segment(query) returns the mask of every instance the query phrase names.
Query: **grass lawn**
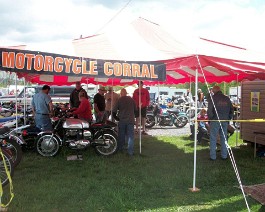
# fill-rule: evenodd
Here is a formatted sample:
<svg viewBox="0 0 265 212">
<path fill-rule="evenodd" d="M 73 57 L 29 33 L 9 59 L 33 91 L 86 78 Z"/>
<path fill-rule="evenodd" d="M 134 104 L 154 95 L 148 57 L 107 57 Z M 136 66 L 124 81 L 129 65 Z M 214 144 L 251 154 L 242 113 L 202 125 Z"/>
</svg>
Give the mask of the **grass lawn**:
<svg viewBox="0 0 265 212">
<path fill-rule="evenodd" d="M 19 212 L 26 211 L 49 211 L 53 212 L 84 211 L 209 211 L 248 211 L 230 160 L 224 161 L 220 159 L 220 152 L 216 153 L 219 158 L 215 161 L 210 161 L 208 144 L 197 146 L 197 164 L 196 185 L 201 191 L 192 193 L 189 189 L 193 184 L 193 141 L 189 140 L 188 136 L 176 137 L 158 137 L 144 136 L 142 142 L 142 155 L 139 154 L 139 147 L 137 139 L 135 146 L 136 155 L 132 157 L 119 153 L 110 157 L 102 157 L 97 155 L 92 148 L 84 152 L 82 161 L 67 161 L 66 157 L 74 152 L 65 148 L 54 158 L 45 158 L 34 152 L 24 152 L 23 160 L 15 170 L 13 182 L 15 196 L 7 211 Z M 228 140 L 232 148 L 243 185 L 261 184 L 265 182 L 265 173 L 264 158 L 253 159 L 253 147 L 238 142 L 238 147 L 235 147 L 235 134 Z M 251 211 L 261 211 L 265 210 L 259 203 L 250 197 L 246 197 Z M 6 202 L 8 198 L 9 188 L 5 187 L 2 202 Z"/>
</svg>

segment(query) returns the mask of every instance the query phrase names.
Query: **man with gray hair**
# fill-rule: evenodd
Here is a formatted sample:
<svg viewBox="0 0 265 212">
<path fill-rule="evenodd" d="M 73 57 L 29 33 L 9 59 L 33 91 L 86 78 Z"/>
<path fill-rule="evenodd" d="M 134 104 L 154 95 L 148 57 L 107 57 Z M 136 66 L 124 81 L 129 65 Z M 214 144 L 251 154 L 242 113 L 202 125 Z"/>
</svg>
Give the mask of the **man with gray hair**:
<svg viewBox="0 0 265 212">
<path fill-rule="evenodd" d="M 233 116 L 233 106 L 229 98 L 222 93 L 219 86 L 214 86 L 212 89 L 213 94 L 211 101 L 209 101 L 208 106 L 207 114 L 209 119 L 210 125 L 210 159 L 212 160 L 216 160 L 216 149 L 217 137 L 218 133 L 220 135 L 221 149 L 221 157 L 223 160 L 227 159 L 227 149 L 226 145 L 227 137 L 227 129 L 229 124 L 229 120 L 231 120 Z"/>
</svg>

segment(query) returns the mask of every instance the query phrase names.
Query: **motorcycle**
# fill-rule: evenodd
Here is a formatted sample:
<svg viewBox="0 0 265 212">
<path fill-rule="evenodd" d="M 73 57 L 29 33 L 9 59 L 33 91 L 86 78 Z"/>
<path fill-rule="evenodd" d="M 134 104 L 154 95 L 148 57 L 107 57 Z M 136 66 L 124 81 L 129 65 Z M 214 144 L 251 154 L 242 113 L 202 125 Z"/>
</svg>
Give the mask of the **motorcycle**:
<svg viewBox="0 0 265 212">
<path fill-rule="evenodd" d="M 163 109 L 157 104 L 155 104 L 155 105 L 148 108 L 146 118 L 146 125 L 144 125 L 148 128 L 152 128 L 154 125 L 165 126 L 175 126 L 178 128 L 183 128 L 187 124 L 189 120 L 185 112 L 183 112 L 176 108 L 167 109 Z"/>
<path fill-rule="evenodd" d="M 4 117 L 9 117 L 13 115 L 13 111 L 9 109 L 5 108 L 1 106 L 0 107 L 0 115 Z"/>
<path fill-rule="evenodd" d="M 40 132 L 36 140 L 36 149 L 39 154 L 46 157 L 51 157 L 57 155 L 60 150 L 62 146 L 66 146 L 71 149 L 77 151 L 84 150 L 91 146 L 95 148 L 96 153 L 100 155 L 107 156 L 114 154 L 117 150 L 117 134 L 115 130 L 116 124 L 112 122 L 106 123 L 98 123 L 90 124 L 86 121 L 80 119 L 68 118 L 65 114 L 60 117 L 54 118 L 55 126 L 53 132 Z"/>
<path fill-rule="evenodd" d="M 14 167 L 10 154 L 3 148 L 1 142 L 0 144 L 0 178 L 2 186 L 4 186 L 8 184 L 9 182 L 9 178 L 11 177 L 12 179 L 14 172 Z M 7 172 L 8 170 L 9 174 L 8 176 Z"/>
<path fill-rule="evenodd" d="M 12 130 L 11 130 L 7 127 L 1 127 L 0 130 L 0 142 L 2 150 L 5 150 L 9 155 L 12 160 L 14 167 L 15 167 L 21 162 L 22 158 L 22 150 L 20 144 L 24 144 L 24 141 L 12 132 L 14 131 Z"/>
</svg>

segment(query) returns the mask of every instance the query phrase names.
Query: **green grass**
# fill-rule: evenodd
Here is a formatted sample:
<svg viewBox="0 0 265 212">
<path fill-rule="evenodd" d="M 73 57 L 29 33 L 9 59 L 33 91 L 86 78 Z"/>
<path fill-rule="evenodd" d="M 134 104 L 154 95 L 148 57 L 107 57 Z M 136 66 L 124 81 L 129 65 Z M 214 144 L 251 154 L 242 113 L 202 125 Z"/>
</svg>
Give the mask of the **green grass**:
<svg viewBox="0 0 265 212">
<path fill-rule="evenodd" d="M 191 211 L 247 211 L 244 199 L 231 164 L 230 160 L 223 161 L 219 159 L 214 162 L 209 160 L 209 148 L 207 144 L 197 147 L 197 160 L 196 185 L 201 191 L 192 193 L 189 189 L 193 184 L 193 142 L 189 140 L 188 136 L 176 137 L 158 137 L 144 136 L 142 142 L 142 152 L 140 156 L 138 141 L 136 141 L 135 148 L 136 155 L 132 158 L 120 153 L 110 157 L 102 157 L 97 155 L 92 148 L 84 152 L 82 161 L 67 161 L 66 157 L 73 153 L 65 148 L 54 158 L 45 158 L 33 152 L 26 152 L 20 165 L 16 168 L 13 181 L 15 196 L 9 207 L 9 211 L 39 211 L 63 212 L 80 211 Z M 235 135 L 230 141 L 243 185 L 251 185 L 265 182 L 265 173 L 264 158 L 253 159 L 253 147 L 245 145 L 239 142 L 240 146 L 235 147 Z M 264 210 L 259 203 L 250 197 L 246 197 L 252 211 Z M 8 188 L 5 188 L 3 202 L 8 200 Z"/>
</svg>

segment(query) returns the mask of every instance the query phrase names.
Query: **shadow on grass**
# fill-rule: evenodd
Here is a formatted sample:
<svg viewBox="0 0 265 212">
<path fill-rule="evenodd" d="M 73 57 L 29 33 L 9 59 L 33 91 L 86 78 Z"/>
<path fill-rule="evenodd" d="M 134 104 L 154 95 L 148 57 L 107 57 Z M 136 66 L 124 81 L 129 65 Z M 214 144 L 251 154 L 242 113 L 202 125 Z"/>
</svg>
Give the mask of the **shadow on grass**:
<svg viewBox="0 0 265 212">
<path fill-rule="evenodd" d="M 187 136 L 177 137 L 166 137 L 160 138 L 149 136 L 143 136 L 140 148 L 139 139 L 135 139 L 135 156 L 129 157 L 122 152 L 109 157 L 97 156 L 92 148 L 83 153 L 83 161 L 67 161 L 66 156 L 74 153 L 65 148 L 54 158 L 45 158 L 30 152 L 24 154 L 24 160 L 16 169 L 13 181 L 15 193 L 15 197 L 10 206 L 10 211 L 154 211 L 179 211 L 203 210 L 228 211 L 241 211 L 246 209 L 241 191 L 237 188 L 238 184 L 230 161 L 209 161 L 209 151 L 207 147 L 198 147 L 197 152 L 196 186 L 201 189 L 200 192 L 192 192 L 188 189 L 193 185 L 194 156 L 193 151 L 193 141 L 187 140 Z M 265 181 L 264 174 L 264 161 L 257 160 L 253 161 L 251 151 L 245 145 L 234 150 L 234 154 L 244 184 L 260 183 Z M 260 205 L 249 197 L 249 203 L 252 209 L 259 209 Z"/>
</svg>

